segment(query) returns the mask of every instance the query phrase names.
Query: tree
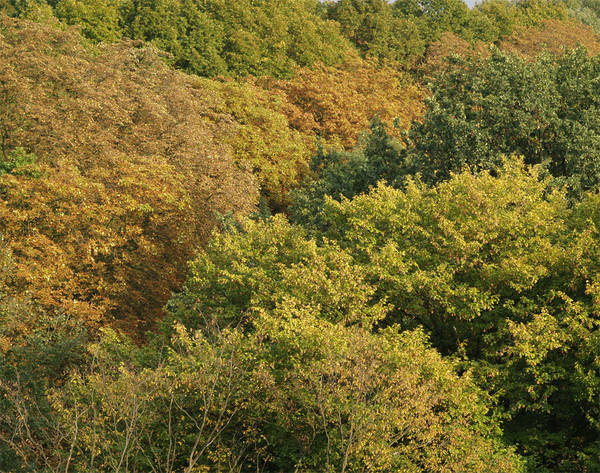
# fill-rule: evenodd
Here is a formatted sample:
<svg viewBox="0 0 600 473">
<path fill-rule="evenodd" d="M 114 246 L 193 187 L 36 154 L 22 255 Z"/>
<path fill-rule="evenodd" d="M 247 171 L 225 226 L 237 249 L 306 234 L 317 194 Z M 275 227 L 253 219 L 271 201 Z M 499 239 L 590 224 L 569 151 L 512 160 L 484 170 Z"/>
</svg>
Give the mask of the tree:
<svg viewBox="0 0 600 473">
<path fill-rule="evenodd" d="M 56 3 L 54 11 L 57 18 L 69 25 L 80 25 L 82 34 L 86 37 L 95 42 L 113 42 L 121 39 L 122 33 L 120 25 L 119 9 L 121 5 L 118 0 L 107 2 L 95 0 L 73 1 L 75 0 L 61 0 Z"/>
<path fill-rule="evenodd" d="M 63 380 L 69 370 L 81 364 L 85 358 L 84 346 L 87 341 L 87 334 L 74 319 L 62 314 L 48 314 L 24 295 L 12 296 L 9 289 L 16 272 L 14 258 L 6 241 L 0 237 L 0 467 L 7 471 L 63 471 L 68 461 L 68 448 L 62 451 L 56 449 L 57 444 L 68 444 L 72 442 L 71 429 L 60 426 L 56 421 L 53 410 L 46 396 L 46 389 Z"/>
<path fill-rule="evenodd" d="M 53 404 L 58 425 L 75 425 L 79 436 L 71 449 L 71 460 L 75 470 L 128 472 L 139 471 L 191 472 L 211 466 L 231 467 L 227 471 L 237 471 L 236 456 L 245 453 L 242 447 L 243 431 L 237 435 L 232 429 L 238 426 L 238 414 L 243 403 L 248 356 L 242 352 L 240 333 L 228 331 L 207 333 L 191 333 L 178 325 L 170 343 L 138 348 L 127 339 L 107 329 L 97 344 L 89 346 L 92 361 L 87 367 L 72 375 L 63 388 L 51 391 L 48 396 Z"/>
<path fill-rule="evenodd" d="M 600 37 L 590 27 L 575 21 L 545 20 L 539 27 L 520 28 L 511 35 L 503 39 L 500 44 L 500 48 L 507 51 L 513 51 L 519 54 L 533 58 L 545 51 L 555 55 L 565 54 L 568 50 L 583 46 L 591 56 L 596 56 L 600 51 Z"/>
<path fill-rule="evenodd" d="M 501 155 L 522 154 L 527 164 L 542 164 L 559 182 L 568 184 L 573 194 L 595 187 L 599 181 L 598 119 L 595 100 L 591 94 L 594 84 L 594 73 L 599 63 L 580 48 L 556 59 L 546 56 L 530 62 L 515 55 L 496 51 L 488 59 L 453 59 L 453 65 L 448 72 L 440 75 L 434 86 L 434 91 L 422 124 L 416 122 L 410 133 L 414 148 L 409 152 L 410 172 L 420 173 L 427 182 L 437 182 L 449 178 L 450 172 L 460 170 L 466 165 L 474 169 L 494 169 L 502 162 Z"/>
<path fill-rule="evenodd" d="M 302 186 L 291 194 L 292 202 L 290 213 L 294 221 L 306 225 L 314 225 L 319 226 L 320 222 L 320 211 L 324 205 L 326 196 L 339 200 L 343 198 L 350 198 L 369 191 L 371 187 L 376 186 L 378 182 L 382 181 L 394 184 L 403 173 L 405 168 L 404 159 L 405 155 L 403 146 L 391 136 L 387 132 L 383 123 L 376 119 L 372 122 L 370 134 L 363 136 L 361 142 L 353 151 L 347 152 L 331 151 L 326 153 L 321 148 L 311 163 L 311 168 L 314 180 L 306 179 Z"/>
<path fill-rule="evenodd" d="M 219 96 L 203 90 L 200 82 L 166 67 L 154 50 L 127 43 L 105 46 L 93 54 L 82 46 L 78 35 L 16 20 L 3 19 L 0 62 L 4 67 L 3 82 L 20 93 L 18 107 L 4 117 L 3 129 L 10 130 L 6 142 L 11 158 L 2 162 L 12 170 L 0 177 L 0 229 L 13 253 L 17 270 L 11 289 L 14 294 L 27 293 L 47 310 L 66 312 L 92 328 L 112 322 L 129 331 L 145 330 L 161 315 L 163 305 L 184 278 L 187 261 L 208 237 L 219 220 L 218 215 L 230 212 L 239 215 L 251 212 L 259 196 L 251 171 L 234 159 L 228 142 L 237 132 L 232 116 L 222 113 Z M 32 151 L 37 157 L 33 170 L 30 165 L 15 169 Z M 20 146 L 26 151 L 11 151 Z"/>
<path fill-rule="evenodd" d="M 221 324 L 230 325 L 251 324 L 253 319 L 263 308 L 273 308 L 282 302 L 292 298 L 317 311 L 322 312 L 324 317 L 334 321 L 370 326 L 382 317 L 384 305 L 374 303 L 372 308 L 367 308 L 376 288 L 367 284 L 336 245 L 320 247 L 313 241 L 306 239 L 302 228 L 290 225 L 284 217 L 276 216 L 264 221 L 247 221 L 242 229 L 216 236 L 199 256 L 190 264 L 191 272 L 183 291 L 169 302 L 169 311 L 172 317 L 189 327 L 196 328 L 203 314 L 213 314 Z"/>
<path fill-rule="evenodd" d="M 309 66 L 318 61 L 331 65 L 340 63 L 354 54 L 351 46 L 339 32 L 335 24 L 325 21 L 318 13 L 318 2 L 314 0 L 288 1 L 278 2 L 277 8 L 272 8 L 272 3 L 265 0 L 233 2 L 214 0 L 197 3 L 186 0 L 162 0 L 158 2 L 143 0 L 130 0 L 124 4 L 122 20 L 125 37 L 150 41 L 173 55 L 174 64 L 188 71 L 206 76 L 225 75 L 237 77 L 246 75 L 283 77 L 290 76 L 295 66 Z"/>
<path fill-rule="evenodd" d="M 519 461 L 502 447 L 495 428 L 488 418 L 484 398 L 473 386 L 468 376 L 456 377 L 453 366 L 428 347 L 421 332 L 399 333 L 397 327 L 371 332 L 386 316 L 389 306 L 362 276 L 360 265 L 353 265 L 349 255 L 337 245 L 307 239 L 301 230 L 280 216 L 264 221 L 246 221 L 242 229 L 218 236 L 191 265 L 191 274 L 184 291 L 169 303 L 172 318 L 199 329 L 214 322 L 222 327 L 233 327 L 244 332 L 248 343 L 243 350 L 255 360 L 248 383 L 248 411 L 261 448 L 260 465 L 268 471 L 327 471 L 331 468 L 342 471 L 372 471 L 403 468 L 424 471 L 519 471 Z"/>
<path fill-rule="evenodd" d="M 217 81 L 205 79 L 202 85 L 216 94 L 222 99 L 220 111 L 225 114 L 231 114 L 237 122 L 236 132 L 227 140 L 231 146 L 234 159 L 244 165 L 250 165 L 259 182 L 262 194 L 271 208 L 275 210 L 285 209 L 289 203 L 288 192 L 299 185 L 308 168 L 308 163 L 315 147 L 316 138 L 311 130 L 299 130 L 292 127 L 289 116 L 302 113 L 281 91 L 263 89 L 255 79 L 248 79 L 242 82 L 230 80 Z"/>
<path fill-rule="evenodd" d="M 594 405 L 597 382 L 597 282 L 598 259 L 596 195 L 588 195 L 573 208 L 564 189 L 551 191 L 551 178 L 540 179 L 539 170 L 525 169 L 514 157 L 494 172 L 452 174 L 449 180 L 432 188 L 409 180 L 404 191 L 381 185 L 370 193 L 339 202 L 328 197 L 320 218 L 325 232 L 317 236 L 351 254 L 353 262 L 362 267 L 363 280 L 377 289 L 372 304 L 384 300 L 392 307 L 381 324 L 397 323 L 407 330 L 420 325 L 431 335 L 432 344 L 444 354 L 459 354 L 474 371 L 476 381 L 496 399 L 504 420 L 505 436 L 528 459 L 530 471 L 579 471 L 597 466 L 594 459 L 598 429 Z"/>
<path fill-rule="evenodd" d="M 411 65 L 423 54 L 425 46 L 425 40 L 417 22 L 413 18 L 396 16 L 391 5 L 384 0 L 342 0 L 328 3 L 328 17 L 336 21 L 340 24 L 342 32 L 352 41 L 363 54 L 384 61 L 398 62 L 404 65 Z"/>
<path fill-rule="evenodd" d="M 171 54 L 171 60 L 176 66 L 193 73 L 205 76 L 224 74 L 228 73 L 228 65 L 223 57 L 223 50 L 225 42 L 223 25 L 214 19 L 195 2 L 174 0 L 162 0 L 157 2 L 142 0 L 135 0 L 124 3 L 121 9 L 124 28 L 124 36 L 150 42 L 165 51 Z"/>
<path fill-rule="evenodd" d="M 268 422 L 264 426 L 275 425 L 263 431 L 268 442 L 271 459 L 266 466 L 272 471 L 393 471 L 438 472 L 481 471 L 510 472 L 522 471 L 519 459 L 499 443 L 498 430 L 486 417 L 487 409 L 481 393 L 472 384 L 468 375 L 457 376 L 452 365 L 429 348 L 421 332 L 399 332 L 392 328 L 373 334 L 358 325 L 347 326 L 321 319 L 321 313 L 288 299 L 271 311 L 266 311 L 257 319 L 257 337 L 262 340 L 256 381 L 255 408 Z"/>
<path fill-rule="evenodd" d="M 289 119 L 291 126 L 304 133 L 311 134 L 320 140 L 324 146 L 351 149 L 356 143 L 358 135 L 369 126 L 370 121 L 376 117 L 390 126 L 396 119 L 397 128 L 389 127 L 391 133 L 398 137 L 410 124 L 411 120 L 418 120 L 421 115 L 423 106 L 423 91 L 405 75 L 392 67 L 377 67 L 371 63 L 363 61 L 354 61 L 340 67 L 315 66 L 314 68 L 297 70 L 294 78 L 284 81 L 263 81 L 262 85 L 269 90 L 280 90 L 295 107 L 289 109 Z"/>
<path fill-rule="evenodd" d="M 194 471 L 199 468 L 235 472 L 296 470 L 301 471 L 377 471 L 402 468 L 420 472 L 469 471 L 521 472 L 521 460 L 501 443 L 497 427 L 488 417 L 485 395 L 475 387 L 469 375 L 457 376 L 456 367 L 431 349 L 421 331 L 400 334 L 392 328 L 375 335 L 359 327 L 325 321 L 310 310 L 287 301 L 274 310 L 257 315 L 249 332 L 238 327 L 218 329 L 209 316 L 198 314 L 204 321 L 200 330 L 190 331 L 176 324 L 169 344 L 140 349 L 108 330 L 90 349 L 93 362 L 87 370 L 72 375 L 63 388 L 49 393 L 58 427 L 77 433 L 76 441 L 62 444 L 75 471 Z"/>
</svg>

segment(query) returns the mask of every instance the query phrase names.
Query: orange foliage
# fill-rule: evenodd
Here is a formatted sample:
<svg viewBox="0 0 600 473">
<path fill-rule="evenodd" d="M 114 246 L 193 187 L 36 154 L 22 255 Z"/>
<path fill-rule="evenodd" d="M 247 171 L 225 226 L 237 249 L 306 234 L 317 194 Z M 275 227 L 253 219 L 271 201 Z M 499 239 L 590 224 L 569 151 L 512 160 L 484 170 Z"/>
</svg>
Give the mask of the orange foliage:
<svg viewBox="0 0 600 473">
<path fill-rule="evenodd" d="M 391 124 L 396 118 L 401 129 L 407 129 L 412 120 L 419 118 L 423 112 L 423 92 L 417 86 L 406 83 L 406 77 L 395 68 L 387 66 L 376 66 L 364 61 L 354 61 L 339 67 L 318 66 L 311 69 L 299 69 L 293 78 L 285 81 L 266 80 L 263 85 L 267 88 L 283 91 L 292 106 L 287 111 L 292 126 L 304 133 L 309 133 L 321 139 L 328 145 L 350 148 L 355 145 L 358 135 L 368 127 L 371 119 L 377 116 L 384 122 Z M 390 127 L 392 133 L 400 136 L 400 130 L 395 131 Z"/>
<path fill-rule="evenodd" d="M 581 45 L 585 47 L 592 56 L 600 53 L 600 36 L 594 32 L 592 28 L 577 21 L 545 20 L 539 28 L 521 28 L 500 43 L 502 49 L 515 52 L 524 56 L 533 57 L 545 52 L 560 55 L 566 50 L 575 48 Z"/>
<path fill-rule="evenodd" d="M 359 133 L 367 129 L 372 118 L 378 116 L 390 125 L 397 117 L 400 129 L 389 126 L 390 131 L 399 137 L 401 129 L 407 129 L 412 120 L 420 117 L 423 108 L 422 93 L 416 86 L 408 84 L 401 73 L 390 67 L 374 66 L 360 60 L 341 67 L 320 66 L 315 69 L 300 69 L 293 79 L 283 80 L 247 78 L 243 81 L 202 79 L 203 87 L 220 97 L 223 113 L 231 114 L 238 123 L 238 133 L 230 136 L 228 143 L 232 146 L 236 161 L 250 164 L 260 183 L 262 192 L 273 209 L 282 211 L 289 204 L 288 191 L 298 185 L 305 174 L 319 138 L 326 146 L 350 148 L 356 144 Z"/>
<path fill-rule="evenodd" d="M 426 52 L 424 60 L 421 66 L 421 70 L 427 75 L 434 73 L 445 68 L 446 59 L 452 55 L 456 55 L 464 57 L 485 56 L 489 56 L 489 50 L 488 45 L 480 41 L 472 44 L 451 32 L 447 32 L 442 34 L 439 40 L 431 43 Z"/>
<path fill-rule="evenodd" d="M 7 18 L 0 18 L 0 93 L 5 99 L 0 105 L 0 125 L 3 154 L 19 146 L 38 155 L 37 164 L 0 176 L 0 230 L 13 252 L 16 270 L 12 291 L 28 294 L 48 309 L 69 312 L 91 326 L 109 322 L 133 332 L 145 327 L 159 316 L 172 291 L 179 288 L 186 272 L 186 263 L 214 228 L 219 213 L 247 213 L 253 209 L 258 197 L 252 173 L 234 160 L 228 143 L 238 130 L 232 116 L 223 113 L 223 104 L 217 95 L 206 90 L 202 81 L 168 69 L 154 50 L 129 42 L 87 51 L 77 34 Z"/>
<path fill-rule="evenodd" d="M 504 50 L 513 52 L 525 57 L 533 58 L 544 52 L 560 55 L 565 51 L 580 46 L 585 46 L 590 55 L 596 55 L 600 53 L 600 35 L 596 34 L 590 27 L 574 20 L 559 20 L 551 19 L 542 21 L 541 26 L 531 27 L 520 27 L 512 34 L 499 42 L 498 47 Z M 425 74 L 430 74 L 444 68 L 445 59 L 454 54 L 465 57 L 489 57 L 489 45 L 482 42 L 472 44 L 452 33 L 444 33 L 439 40 L 431 44 L 426 53 L 422 68 Z"/>
</svg>

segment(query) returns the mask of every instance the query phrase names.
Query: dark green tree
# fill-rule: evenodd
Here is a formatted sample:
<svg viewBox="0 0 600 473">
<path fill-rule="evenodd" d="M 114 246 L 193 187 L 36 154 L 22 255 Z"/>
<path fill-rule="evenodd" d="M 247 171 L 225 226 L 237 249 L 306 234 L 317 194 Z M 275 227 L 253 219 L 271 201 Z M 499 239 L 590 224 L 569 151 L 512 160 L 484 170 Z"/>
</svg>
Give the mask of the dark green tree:
<svg viewBox="0 0 600 473">
<path fill-rule="evenodd" d="M 359 194 L 366 192 L 380 181 L 392 183 L 403 173 L 404 157 L 403 147 L 399 142 L 387 133 L 384 124 L 376 118 L 372 123 L 369 134 L 364 134 L 359 145 L 352 152 L 332 151 L 326 152 L 321 148 L 312 160 L 311 169 L 315 179 L 306 181 L 302 187 L 292 193 L 292 204 L 290 212 L 296 222 L 304 224 L 317 224 L 319 219 L 319 211 L 323 205 L 325 196 L 330 196 L 336 199 L 344 197 L 351 198 Z"/>
<path fill-rule="evenodd" d="M 515 55 L 496 51 L 487 59 L 453 59 L 450 69 L 439 76 L 433 85 L 433 92 L 423 123 L 415 123 L 410 134 L 413 146 L 409 154 L 408 170 L 420 174 L 426 182 L 437 182 L 449 178 L 451 172 L 458 171 L 467 166 L 474 170 L 494 169 L 501 163 L 503 155 L 517 154 L 524 156 L 526 164 L 540 164 L 562 184 L 567 184 L 574 194 L 596 187 L 600 181 L 600 102 L 596 77 L 600 69 L 600 61 L 587 55 L 583 49 L 578 49 L 559 58 L 541 57 L 534 61 L 523 60 Z"/>
</svg>

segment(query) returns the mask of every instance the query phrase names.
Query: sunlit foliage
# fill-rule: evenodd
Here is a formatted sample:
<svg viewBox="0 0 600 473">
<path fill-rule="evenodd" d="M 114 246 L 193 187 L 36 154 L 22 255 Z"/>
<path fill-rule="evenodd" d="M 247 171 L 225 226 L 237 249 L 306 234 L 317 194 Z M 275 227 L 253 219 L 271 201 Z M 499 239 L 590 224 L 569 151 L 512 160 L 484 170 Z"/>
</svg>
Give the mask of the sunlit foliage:
<svg viewBox="0 0 600 473">
<path fill-rule="evenodd" d="M 12 290 L 27 293 L 45 307 L 65 311 L 92 325 L 114 321 L 131 330 L 155 319 L 171 293 L 181 282 L 187 260 L 210 233 L 217 220 L 217 213 L 248 212 L 253 208 L 257 194 L 250 172 L 235 162 L 226 138 L 236 132 L 233 118 L 220 112 L 219 98 L 203 91 L 195 81 L 166 68 L 153 50 L 131 44 L 104 47 L 93 54 L 86 51 L 75 35 L 3 19 L 0 54 L 1 92 L 6 99 L 0 106 L 4 174 L 1 178 L 0 231 L 12 249 L 17 269 Z"/>
<path fill-rule="evenodd" d="M 324 145 L 351 148 L 356 142 L 358 135 L 368 127 L 371 119 L 377 117 L 389 125 L 392 133 L 399 135 L 401 130 L 406 130 L 412 121 L 420 118 L 423 108 L 423 91 L 408 77 L 392 67 L 379 67 L 364 61 L 357 61 L 338 68 L 324 66 L 297 70 L 294 78 L 284 81 L 266 81 L 266 87 L 283 91 L 288 99 L 295 107 L 290 110 L 289 120 L 293 127 L 306 133 L 311 133 L 320 139 Z"/>
<path fill-rule="evenodd" d="M 600 10 L 593 0 L 487 0 L 470 9 L 460 0 L 239 0 L 0 0 L 0 285 L 0 471 L 10 473 L 252 473 L 468 473 L 589 473 L 600 471 L 600 88 Z"/>
<path fill-rule="evenodd" d="M 583 46 L 590 55 L 594 56 L 600 53 L 600 36 L 594 32 L 592 28 L 578 22 L 572 21 L 546 20 L 538 27 L 525 28 L 516 30 L 513 34 L 500 42 L 500 49 L 512 51 L 525 56 L 534 57 L 544 52 L 548 52 L 557 55 L 563 54 L 568 50 Z"/>
<path fill-rule="evenodd" d="M 518 160 L 506 162 L 496 178 L 485 172 L 478 176 L 466 172 L 452 176 L 448 182 L 429 188 L 418 182 L 412 182 L 402 191 L 380 186 L 370 194 L 339 202 L 329 199 L 323 211 L 324 236 L 352 254 L 355 261 L 363 268 L 364 279 L 377 287 L 377 295 L 393 306 L 386 319 L 407 328 L 422 326 L 431 334 L 433 344 L 444 353 L 460 353 L 476 371 L 478 381 L 497 397 L 506 417 L 507 438 L 516 443 L 531 462 L 531 471 L 583 471 L 586 465 L 596 465 L 598 426 L 593 392 L 597 385 L 597 303 L 598 238 L 595 206 L 597 195 L 589 195 L 575 208 L 570 207 L 565 191 L 549 191 L 550 179 L 541 180 L 537 170 L 524 170 Z"/>
</svg>

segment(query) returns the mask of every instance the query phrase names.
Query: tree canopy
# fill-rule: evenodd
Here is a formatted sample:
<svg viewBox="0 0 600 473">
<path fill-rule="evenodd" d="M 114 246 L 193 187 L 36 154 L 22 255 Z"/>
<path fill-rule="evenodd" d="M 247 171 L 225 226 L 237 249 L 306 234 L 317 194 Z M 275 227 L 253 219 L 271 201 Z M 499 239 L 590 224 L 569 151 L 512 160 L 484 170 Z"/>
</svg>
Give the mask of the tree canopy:
<svg viewBox="0 0 600 473">
<path fill-rule="evenodd" d="M 399 473 L 592 473 L 600 470 L 600 21 L 595 0 L 486 0 L 471 8 L 460 0 L 194 0 L 0 0 L 0 471 L 10 473 Z"/>
<path fill-rule="evenodd" d="M 251 172 L 235 161 L 226 136 L 236 133 L 232 116 L 219 112 L 219 98 L 203 91 L 193 79 L 167 69 L 154 50 L 131 43 L 104 47 L 91 54 L 81 45 L 75 35 L 4 19 L 0 29 L 0 92 L 6 98 L 1 105 L 2 146 L 4 174 L 0 178 L 0 231 L 13 252 L 18 271 L 12 283 L 14 293 L 27 292 L 46 308 L 78 314 L 82 323 L 101 324 L 115 320 L 131 328 L 156 320 L 163 305 L 184 277 L 186 262 L 217 223 L 217 213 L 252 211 L 259 196 Z"/>
<path fill-rule="evenodd" d="M 414 144 L 408 155 L 407 165 L 411 172 L 419 172 L 426 181 L 435 182 L 448 178 L 451 172 L 461 170 L 465 165 L 475 169 L 493 169 L 501 163 L 503 155 L 518 154 L 523 155 L 527 164 L 540 164 L 562 184 L 567 184 L 574 193 L 596 187 L 600 176 L 598 170 L 598 120 L 595 88 L 598 59 L 587 55 L 584 49 L 578 49 L 558 57 L 540 56 L 533 62 L 514 54 L 495 51 L 487 58 L 480 60 L 474 58 L 454 59 L 452 65 L 438 77 L 423 122 L 415 125 L 411 130 L 411 139 Z"/>
</svg>

